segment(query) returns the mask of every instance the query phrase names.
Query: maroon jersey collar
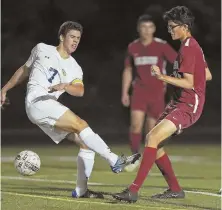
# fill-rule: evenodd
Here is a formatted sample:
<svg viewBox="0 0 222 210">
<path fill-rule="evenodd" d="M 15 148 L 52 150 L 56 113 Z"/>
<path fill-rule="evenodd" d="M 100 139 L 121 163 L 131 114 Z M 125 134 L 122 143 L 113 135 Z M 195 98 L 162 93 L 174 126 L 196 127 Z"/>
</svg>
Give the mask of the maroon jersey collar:
<svg viewBox="0 0 222 210">
<path fill-rule="evenodd" d="M 187 37 L 185 40 L 184 39 L 181 43 L 182 46 L 189 38 L 192 38 L 192 36 Z"/>
<path fill-rule="evenodd" d="M 154 43 L 154 39 L 151 40 L 153 41 L 149 43 L 151 44 L 146 45 L 145 46 L 139 38 L 139 42 L 142 47 L 146 48 L 150 46 Z"/>
</svg>

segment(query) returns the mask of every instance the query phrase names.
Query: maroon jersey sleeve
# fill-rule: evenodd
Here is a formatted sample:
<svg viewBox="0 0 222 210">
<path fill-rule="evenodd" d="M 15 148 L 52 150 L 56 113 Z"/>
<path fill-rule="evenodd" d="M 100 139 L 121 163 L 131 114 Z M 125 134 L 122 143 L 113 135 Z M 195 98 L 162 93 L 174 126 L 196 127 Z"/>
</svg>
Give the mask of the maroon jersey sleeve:
<svg viewBox="0 0 222 210">
<path fill-rule="evenodd" d="M 182 51 L 181 52 L 181 62 L 179 70 L 179 72 L 193 74 L 194 72 L 196 59 L 195 58 L 195 49 L 194 49 L 191 47 L 184 47 Z"/>
<path fill-rule="evenodd" d="M 175 50 L 167 43 L 163 44 L 163 49 L 164 57 L 171 63 L 172 63 L 176 60 L 177 54 Z"/>
<path fill-rule="evenodd" d="M 203 56 L 205 67 L 206 68 L 208 68 L 208 65 L 206 61 L 205 56 L 203 52 L 202 47 L 201 49 Z"/>
<path fill-rule="evenodd" d="M 128 67 L 132 67 L 133 65 L 133 59 L 132 55 L 130 51 L 130 45 L 129 45 L 127 50 L 124 62 L 124 66 L 125 68 Z"/>
</svg>

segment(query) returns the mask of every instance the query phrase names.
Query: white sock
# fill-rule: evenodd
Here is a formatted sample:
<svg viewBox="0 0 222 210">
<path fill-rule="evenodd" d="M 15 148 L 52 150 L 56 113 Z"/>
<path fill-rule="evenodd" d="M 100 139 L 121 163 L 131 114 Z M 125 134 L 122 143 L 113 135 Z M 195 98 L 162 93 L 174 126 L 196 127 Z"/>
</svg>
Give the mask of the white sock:
<svg viewBox="0 0 222 210">
<path fill-rule="evenodd" d="M 82 140 L 87 146 L 88 147 L 92 150 L 96 152 L 106 159 L 112 167 L 113 166 L 114 166 L 118 158 L 118 157 L 116 154 L 112 153 L 110 149 L 105 142 L 101 139 L 99 135 L 95 134 L 90 127 L 87 127 L 79 133 L 79 135 Z"/>
<path fill-rule="evenodd" d="M 76 187 L 75 189 L 78 196 L 78 197 L 82 195 L 86 192 L 87 188 L 87 183 L 90 176 L 91 175 L 94 163 L 95 153 L 94 151 L 85 149 L 80 149 L 77 159 L 77 178 Z"/>
</svg>

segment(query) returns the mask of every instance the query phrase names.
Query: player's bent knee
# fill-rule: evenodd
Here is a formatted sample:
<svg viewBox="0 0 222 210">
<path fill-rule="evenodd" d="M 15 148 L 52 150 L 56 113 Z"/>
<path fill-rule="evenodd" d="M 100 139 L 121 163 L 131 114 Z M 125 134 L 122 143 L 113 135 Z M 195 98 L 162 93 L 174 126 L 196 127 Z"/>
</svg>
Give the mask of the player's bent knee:
<svg viewBox="0 0 222 210">
<path fill-rule="evenodd" d="M 86 128 L 89 127 L 88 123 L 82 119 L 80 117 L 76 122 L 72 124 L 72 126 L 73 130 L 77 132 L 78 133 L 79 133 Z"/>
<path fill-rule="evenodd" d="M 142 131 L 142 126 L 138 124 L 134 124 L 130 126 L 130 131 L 133 133 L 141 133 Z"/>
<path fill-rule="evenodd" d="M 146 137 L 145 146 L 148 147 L 146 146 L 154 147 L 158 147 L 159 142 L 158 138 L 159 137 L 151 132 L 147 134 Z"/>
</svg>

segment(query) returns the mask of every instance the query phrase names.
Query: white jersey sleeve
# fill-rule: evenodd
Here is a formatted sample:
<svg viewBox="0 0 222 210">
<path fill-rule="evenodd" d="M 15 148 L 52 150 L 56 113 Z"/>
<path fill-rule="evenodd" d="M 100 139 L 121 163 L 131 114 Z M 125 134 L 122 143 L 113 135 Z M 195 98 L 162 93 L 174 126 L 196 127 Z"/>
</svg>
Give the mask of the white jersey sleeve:
<svg viewBox="0 0 222 210">
<path fill-rule="evenodd" d="M 81 67 L 79 66 L 78 72 L 76 73 L 75 77 L 72 81 L 71 84 L 83 84 L 83 72 Z"/>
<path fill-rule="evenodd" d="M 37 48 L 39 48 L 38 45 L 40 44 L 38 44 L 32 49 L 31 54 L 28 59 L 26 63 L 24 64 L 29 68 L 30 68 L 36 59 L 38 54 L 39 49 Z"/>
</svg>

